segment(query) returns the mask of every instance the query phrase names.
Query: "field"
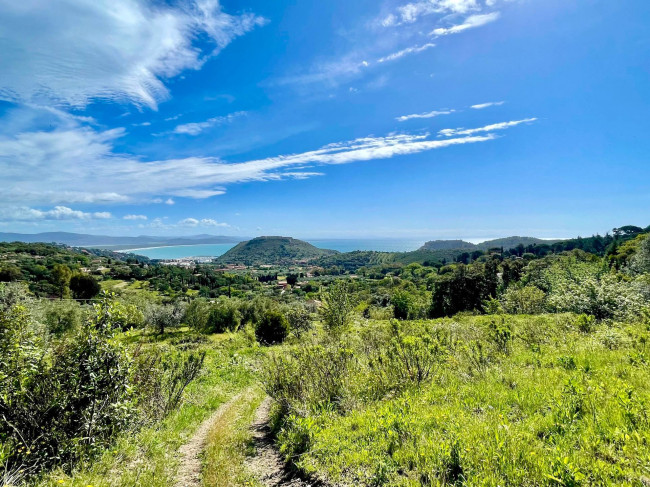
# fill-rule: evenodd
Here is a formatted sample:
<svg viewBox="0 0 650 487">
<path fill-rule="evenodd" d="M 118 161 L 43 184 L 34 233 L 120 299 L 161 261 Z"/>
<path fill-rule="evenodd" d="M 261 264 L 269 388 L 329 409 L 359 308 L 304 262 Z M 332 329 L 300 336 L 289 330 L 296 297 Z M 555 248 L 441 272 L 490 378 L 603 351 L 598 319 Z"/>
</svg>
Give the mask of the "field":
<svg viewBox="0 0 650 487">
<path fill-rule="evenodd" d="M 280 449 L 300 468 L 330 485 L 635 485 L 642 485 L 650 476 L 650 431 L 647 406 L 650 400 L 648 376 L 647 324 L 590 326 L 584 319 L 569 314 L 550 316 L 460 316 L 453 319 L 395 324 L 370 322 L 356 327 L 351 333 L 328 345 L 306 346 L 280 352 L 265 381 L 283 409 L 278 411 Z"/>
</svg>

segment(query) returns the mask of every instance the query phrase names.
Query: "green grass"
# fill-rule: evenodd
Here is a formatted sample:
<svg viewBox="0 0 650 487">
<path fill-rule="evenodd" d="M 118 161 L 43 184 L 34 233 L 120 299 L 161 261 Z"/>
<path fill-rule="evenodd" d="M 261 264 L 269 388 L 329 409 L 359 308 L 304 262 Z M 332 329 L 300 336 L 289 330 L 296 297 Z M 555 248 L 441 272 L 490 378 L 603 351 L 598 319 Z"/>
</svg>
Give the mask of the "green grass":
<svg viewBox="0 0 650 487">
<path fill-rule="evenodd" d="M 49 474 L 37 484 L 42 487 L 65 486 L 123 487 L 130 486 L 165 487 L 172 485 L 178 464 L 176 452 L 192 435 L 197 427 L 220 406 L 242 390 L 251 386 L 255 381 L 253 366 L 260 352 L 259 347 L 251 343 L 244 333 L 208 336 L 208 343 L 199 344 L 197 350 L 206 350 L 205 371 L 201 377 L 189 385 L 182 405 L 160 424 L 146 427 L 135 433 L 128 433 L 119 438 L 113 447 L 98 458 L 80 466 L 69 476 L 59 470 Z M 144 342 L 146 346 L 172 347 L 182 342 L 182 338 L 190 333 L 187 329 L 174 330 L 162 337 L 147 334 L 133 333 L 124 339 L 131 343 Z"/>
<path fill-rule="evenodd" d="M 281 448 L 300 469 L 333 485 L 368 485 L 414 486 L 418 485 L 519 486 L 556 485 L 618 485 L 641 486 L 650 475 L 650 429 L 648 407 L 650 400 L 648 330 L 646 325 L 603 324 L 587 335 L 574 328 L 571 315 L 504 317 L 515 337 L 500 352 L 491 327 L 492 320 L 500 324 L 501 317 L 458 317 L 452 320 L 403 324 L 403 334 L 444 336 L 446 352 L 428 382 L 418 385 L 401 384 L 377 399 L 368 394 L 371 384 L 378 381 L 378 369 L 367 369 L 364 344 L 373 335 L 378 349 L 390 338 L 386 323 L 369 323 L 343 338 L 341 346 L 352 355 L 353 366 L 346 370 L 336 402 L 313 404 L 308 400 L 296 401 L 279 434 Z M 296 361 L 299 375 L 310 365 Z M 471 343 L 483 344 L 483 357 Z"/>
<path fill-rule="evenodd" d="M 204 467 L 202 477 L 202 482 L 205 487 L 255 486 L 261 485 L 247 470 L 245 464 L 246 458 L 251 452 L 251 435 L 250 426 L 254 419 L 255 412 L 265 395 L 263 391 L 256 386 L 245 391 L 224 413 L 210 431 L 204 457 Z"/>
</svg>

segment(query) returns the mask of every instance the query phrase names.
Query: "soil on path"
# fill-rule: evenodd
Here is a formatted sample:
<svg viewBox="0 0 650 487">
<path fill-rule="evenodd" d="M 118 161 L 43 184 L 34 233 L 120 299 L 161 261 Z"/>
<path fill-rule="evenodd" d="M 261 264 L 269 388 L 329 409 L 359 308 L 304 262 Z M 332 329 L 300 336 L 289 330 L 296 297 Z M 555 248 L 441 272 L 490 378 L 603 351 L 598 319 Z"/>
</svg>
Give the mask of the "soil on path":
<svg viewBox="0 0 650 487">
<path fill-rule="evenodd" d="M 265 487 L 315 487 L 320 484 L 302 479 L 295 473 L 288 470 L 285 465 L 280 454 L 275 447 L 269 425 L 269 419 L 271 399 L 267 397 L 256 411 L 255 419 L 251 426 L 252 438 L 256 454 L 247 461 L 248 468 Z"/>
<path fill-rule="evenodd" d="M 180 463 L 177 471 L 175 487 L 201 487 L 201 481 L 202 462 L 201 455 L 205 448 L 208 435 L 212 427 L 230 407 L 236 403 L 242 394 L 238 394 L 227 402 L 222 405 L 207 419 L 199 426 L 189 441 L 179 448 L 178 454 L 180 458 Z"/>
</svg>

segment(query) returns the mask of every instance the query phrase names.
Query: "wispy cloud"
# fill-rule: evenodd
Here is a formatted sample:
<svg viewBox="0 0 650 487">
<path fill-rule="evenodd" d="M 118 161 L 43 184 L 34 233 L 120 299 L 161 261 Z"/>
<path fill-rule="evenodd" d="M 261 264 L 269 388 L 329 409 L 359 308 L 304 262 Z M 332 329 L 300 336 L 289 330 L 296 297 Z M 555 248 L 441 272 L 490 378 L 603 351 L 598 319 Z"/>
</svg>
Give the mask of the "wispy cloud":
<svg viewBox="0 0 650 487">
<path fill-rule="evenodd" d="M 36 102 L 49 105 L 84 106 L 96 99 L 124 101 L 153 108 L 169 94 L 162 80 L 171 78 L 186 70 L 200 68 L 209 57 L 216 54 L 237 37 L 267 22 L 255 14 L 230 15 L 223 12 L 218 0 L 189 0 L 182 2 L 144 2 L 129 0 L 96 0 L 89 2 L 71 2 L 67 0 L 0 2 L 0 50 L 2 54 L 3 76 L 0 99 L 16 102 Z M 205 41 L 203 51 L 196 42 L 199 37 Z"/>
<path fill-rule="evenodd" d="M 472 105 L 471 108 L 474 109 L 479 110 L 495 106 L 500 106 L 504 104 L 506 102 L 502 101 L 497 101 L 499 102 L 489 102 L 480 104 Z"/>
<path fill-rule="evenodd" d="M 359 58 L 359 54 L 355 52 L 330 61 L 318 63 L 311 68 L 308 72 L 294 75 L 285 76 L 273 82 L 278 85 L 309 85 L 317 83 L 323 83 L 327 85 L 334 86 L 357 77 L 365 71 L 370 65 L 368 61 Z"/>
<path fill-rule="evenodd" d="M 491 12 L 493 13 L 473 15 L 465 19 L 465 20 L 462 24 L 452 25 L 451 27 L 434 29 L 431 33 L 432 35 L 441 36 L 460 33 L 466 30 L 482 26 L 495 21 L 500 17 L 500 12 Z"/>
<path fill-rule="evenodd" d="M 480 7 L 476 0 L 425 0 L 421 1 L 413 2 L 398 7 L 395 13 L 391 13 L 382 20 L 382 24 L 386 27 L 396 25 L 403 23 L 407 24 L 416 22 L 422 16 L 433 14 L 452 13 L 463 14 L 473 10 L 479 9 Z"/>
<path fill-rule="evenodd" d="M 521 124 L 530 123 L 537 121 L 537 118 L 529 118 L 521 120 L 504 122 L 493 124 L 478 128 L 468 129 L 461 128 L 451 129 L 444 129 L 439 131 L 439 136 L 453 137 L 456 136 L 470 136 L 478 133 L 482 133 L 498 131 L 510 128 Z"/>
<path fill-rule="evenodd" d="M 230 123 L 237 118 L 246 115 L 246 111 L 239 111 L 224 116 L 212 117 L 202 122 L 188 123 L 176 126 L 172 132 L 176 134 L 184 134 L 193 136 L 198 135 L 205 130 L 214 126 Z"/>
<path fill-rule="evenodd" d="M 149 218 L 145 215 L 133 214 L 130 214 L 123 216 L 123 219 L 126 220 L 146 220 Z"/>
<path fill-rule="evenodd" d="M 377 62 L 382 63 L 388 61 L 392 61 L 400 58 L 406 55 L 422 52 L 428 49 L 435 47 L 435 44 L 431 43 L 429 43 L 419 46 L 412 46 L 401 50 L 386 56 L 378 59 Z"/>
<path fill-rule="evenodd" d="M 206 219 L 186 218 L 178 222 L 178 226 L 191 227 L 196 227 L 200 226 L 207 227 L 229 227 L 230 225 L 226 223 L 220 222 L 215 221 L 217 220 L 211 219 Z"/>
<path fill-rule="evenodd" d="M 80 128 L 48 132 L 27 132 L 8 137 L 0 137 L 0 184 L 3 188 L 3 202 L 20 200 L 22 204 L 48 204 L 51 199 L 62 200 L 81 186 L 89 194 L 102 192 L 119 196 L 120 201 L 174 203 L 173 197 L 203 198 L 223 193 L 226 186 L 234 183 L 308 177 L 316 174 L 294 169 L 308 165 L 330 165 L 389 158 L 457 145 L 484 142 L 492 139 L 491 135 L 433 140 L 422 134 L 405 134 L 363 138 L 327 145 L 316 150 L 241 162 L 226 162 L 214 157 L 194 157 L 143 162 L 136 157 L 114 152 L 113 147 L 116 140 L 125 134 L 122 128 L 101 132 Z"/>
<path fill-rule="evenodd" d="M 98 219 L 100 220 L 109 219 L 113 216 L 108 212 L 85 212 L 73 209 L 63 206 L 57 206 L 48 210 L 43 210 L 22 206 L 20 207 L 8 207 L 0 208 L 0 221 L 23 221 L 62 220 L 85 220 Z"/>
<path fill-rule="evenodd" d="M 455 110 L 451 109 L 450 110 L 432 111 L 423 113 L 406 115 L 396 117 L 396 121 L 402 122 L 407 121 L 413 119 L 422 119 L 433 118 L 438 116 L 447 115 L 451 114 L 455 112 Z"/>
</svg>

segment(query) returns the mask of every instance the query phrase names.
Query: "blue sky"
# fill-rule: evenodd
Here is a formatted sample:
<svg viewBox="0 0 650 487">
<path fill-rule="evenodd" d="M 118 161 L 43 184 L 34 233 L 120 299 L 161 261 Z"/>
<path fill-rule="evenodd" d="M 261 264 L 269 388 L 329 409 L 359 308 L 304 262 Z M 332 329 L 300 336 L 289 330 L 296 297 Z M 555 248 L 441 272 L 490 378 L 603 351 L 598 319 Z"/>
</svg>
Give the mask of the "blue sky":
<svg viewBox="0 0 650 487">
<path fill-rule="evenodd" d="M 588 235 L 626 224 L 650 224 L 650 122 L 650 1 L 482 0 L 371 0 L 308 2 L 255 0 L 247 1 L 26 0 L 0 4 L 0 231 L 34 232 L 59 230 L 118 235 L 176 235 L 205 233 L 248 236 L 278 234 L 309 238 L 327 237 L 486 238 L 516 234 L 549 237 Z"/>
</svg>

